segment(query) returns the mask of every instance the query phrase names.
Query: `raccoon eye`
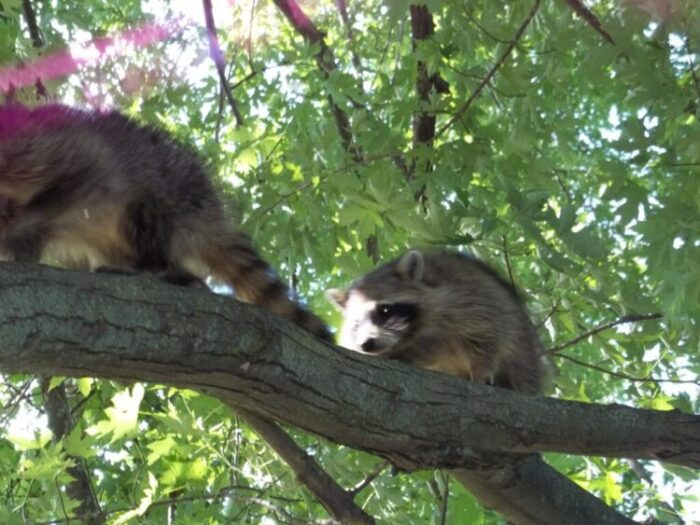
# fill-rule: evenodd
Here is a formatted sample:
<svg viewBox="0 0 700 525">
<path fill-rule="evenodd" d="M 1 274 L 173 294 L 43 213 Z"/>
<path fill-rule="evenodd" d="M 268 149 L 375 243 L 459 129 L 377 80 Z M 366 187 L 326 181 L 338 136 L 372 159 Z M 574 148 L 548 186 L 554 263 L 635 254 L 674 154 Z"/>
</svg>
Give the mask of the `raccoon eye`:
<svg viewBox="0 0 700 525">
<path fill-rule="evenodd" d="M 383 325 L 392 320 L 400 320 L 406 322 L 411 321 L 417 317 L 417 308 L 415 305 L 407 303 L 383 303 L 377 305 L 371 317 L 373 322 L 379 325 Z"/>
</svg>

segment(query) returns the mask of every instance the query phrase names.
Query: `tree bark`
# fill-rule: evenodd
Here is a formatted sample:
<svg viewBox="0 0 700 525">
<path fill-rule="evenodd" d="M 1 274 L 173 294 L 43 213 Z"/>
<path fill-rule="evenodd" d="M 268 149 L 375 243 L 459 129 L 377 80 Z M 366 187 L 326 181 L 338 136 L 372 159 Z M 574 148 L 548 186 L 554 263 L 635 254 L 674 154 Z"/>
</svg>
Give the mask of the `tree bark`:
<svg viewBox="0 0 700 525">
<path fill-rule="evenodd" d="M 46 266 L 5 263 L 0 264 L 0 371 L 55 375 L 105 377 L 127 381 L 150 381 L 194 389 L 214 395 L 226 403 L 387 458 L 401 469 L 446 468 L 480 499 L 517 523 L 631 523 L 537 458 L 521 454 L 548 451 L 661 460 L 700 469 L 700 415 L 636 409 L 618 405 L 596 405 L 529 396 L 346 351 L 319 341 L 287 322 L 253 306 L 207 292 L 166 285 L 154 277 L 93 274 L 55 269 Z"/>
<path fill-rule="evenodd" d="M 262 309 L 206 292 L 165 285 L 156 278 L 83 273 L 35 265 L 1 264 L 0 272 L 0 371 L 55 375 L 107 377 L 129 381 L 150 381 L 205 391 L 241 407 L 331 439 L 336 442 L 390 457 L 399 467 L 408 470 L 430 467 L 459 468 L 487 464 L 503 452 L 531 453 L 546 451 L 659 460 L 700 469 L 700 416 L 673 411 L 644 410 L 618 405 L 596 405 L 521 394 L 338 349 L 321 341 Z"/>
</svg>

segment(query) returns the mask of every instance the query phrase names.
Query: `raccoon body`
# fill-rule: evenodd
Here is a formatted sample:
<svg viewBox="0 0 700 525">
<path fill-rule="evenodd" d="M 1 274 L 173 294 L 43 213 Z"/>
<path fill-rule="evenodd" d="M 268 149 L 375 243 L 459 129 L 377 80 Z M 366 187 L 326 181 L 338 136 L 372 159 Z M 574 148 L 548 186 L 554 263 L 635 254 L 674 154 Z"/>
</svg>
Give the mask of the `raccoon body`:
<svg viewBox="0 0 700 525">
<path fill-rule="evenodd" d="M 542 348 L 534 329 L 515 290 L 489 267 L 473 258 L 454 253 L 409 251 L 404 256 L 377 269 L 355 281 L 347 290 L 329 290 L 327 296 L 343 312 L 343 321 L 338 344 L 352 350 L 371 355 L 402 360 L 422 367 L 502 387 L 534 393 L 540 389 Z"/>
<path fill-rule="evenodd" d="M 210 276 L 233 287 L 237 297 L 288 318 L 320 337 L 331 339 L 324 323 L 291 299 L 288 290 L 252 246 L 247 236 L 232 226 L 200 159 L 189 149 L 161 130 L 138 124 L 117 112 L 105 113 L 76 110 L 59 104 L 32 109 L 16 105 L 0 106 L 0 259 L 31 262 L 54 262 L 77 269 L 95 270 L 103 267 L 154 272 L 177 281 L 202 280 Z"/>
</svg>

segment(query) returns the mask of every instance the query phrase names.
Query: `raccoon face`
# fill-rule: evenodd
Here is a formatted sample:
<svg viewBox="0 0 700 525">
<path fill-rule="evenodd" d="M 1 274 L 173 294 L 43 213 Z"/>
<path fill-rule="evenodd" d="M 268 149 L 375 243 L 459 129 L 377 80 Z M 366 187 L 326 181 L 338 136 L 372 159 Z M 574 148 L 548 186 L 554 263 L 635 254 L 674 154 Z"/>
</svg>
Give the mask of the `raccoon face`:
<svg viewBox="0 0 700 525">
<path fill-rule="evenodd" d="M 338 290 L 330 290 L 328 294 L 329 299 L 342 311 L 344 320 L 339 337 L 339 345 L 358 352 L 373 355 L 384 355 L 390 353 L 393 348 L 412 332 L 418 317 L 418 307 L 414 304 L 398 302 L 394 303 L 377 301 L 369 298 L 359 290 L 352 289 L 348 291 Z"/>
</svg>

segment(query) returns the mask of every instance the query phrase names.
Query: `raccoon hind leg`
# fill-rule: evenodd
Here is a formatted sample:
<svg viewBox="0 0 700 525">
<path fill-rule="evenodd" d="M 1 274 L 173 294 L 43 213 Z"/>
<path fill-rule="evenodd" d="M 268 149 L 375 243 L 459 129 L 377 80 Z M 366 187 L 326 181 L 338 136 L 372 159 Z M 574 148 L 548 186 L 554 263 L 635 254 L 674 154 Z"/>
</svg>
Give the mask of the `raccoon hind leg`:
<svg viewBox="0 0 700 525">
<path fill-rule="evenodd" d="M 207 285 L 200 279 L 180 266 L 170 252 L 173 238 L 173 218 L 172 213 L 160 199 L 149 196 L 142 199 L 133 201 L 126 206 L 124 217 L 123 231 L 128 243 L 132 248 L 134 255 L 133 267 L 129 268 L 138 272 L 143 271 L 153 273 L 166 282 L 180 286 L 208 289 Z M 110 268 L 106 271 L 115 271 Z"/>
</svg>

